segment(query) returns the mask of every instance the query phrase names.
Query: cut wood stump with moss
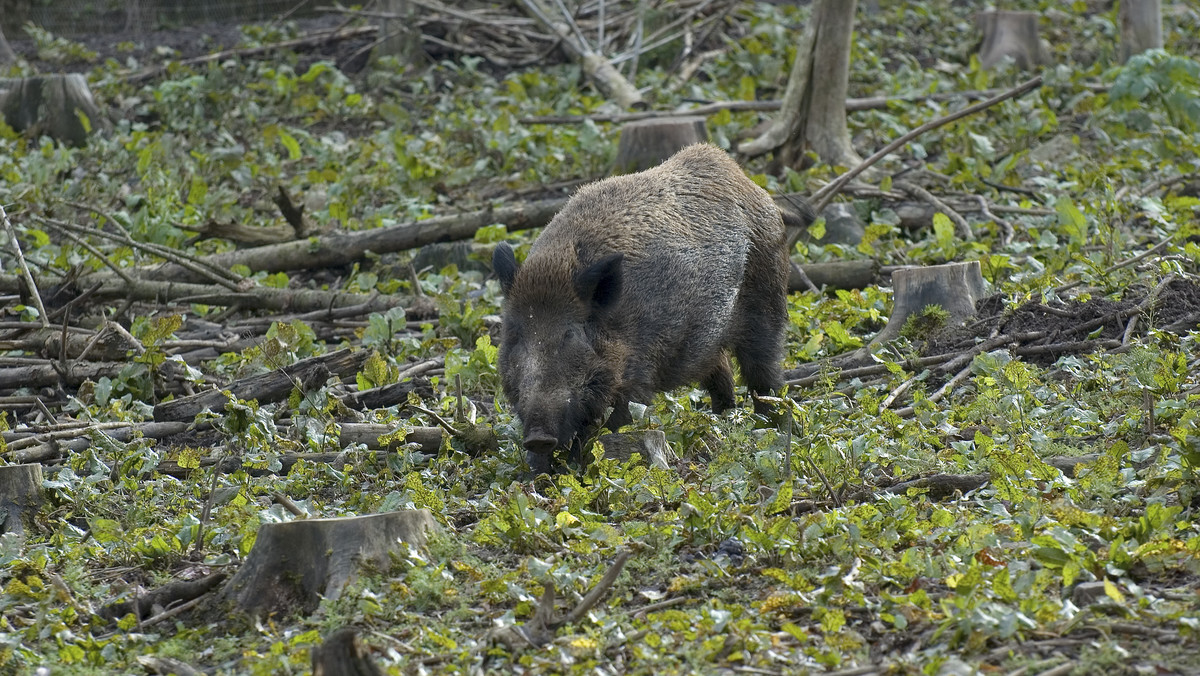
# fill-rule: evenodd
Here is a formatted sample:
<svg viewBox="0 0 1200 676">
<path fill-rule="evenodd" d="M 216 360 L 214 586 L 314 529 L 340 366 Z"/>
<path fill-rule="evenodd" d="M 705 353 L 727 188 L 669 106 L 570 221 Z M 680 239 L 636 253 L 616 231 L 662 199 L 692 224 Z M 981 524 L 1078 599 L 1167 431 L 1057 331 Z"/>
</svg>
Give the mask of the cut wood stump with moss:
<svg viewBox="0 0 1200 676">
<path fill-rule="evenodd" d="M 903 268 L 892 272 L 892 283 L 894 292 L 893 311 L 885 328 L 872 339 L 870 345 L 876 345 L 890 341 L 902 335 L 909 320 L 920 321 L 929 306 L 936 306 L 942 309 L 936 313 L 938 326 L 929 327 L 935 330 L 942 327 L 959 325 L 975 315 L 975 307 L 978 300 L 984 297 L 986 290 L 979 261 L 971 261 L 923 267 Z"/>
<path fill-rule="evenodd" d="M 307 613 L 315 610 L 321 599 L 336 600 L 346 586 L 357 578 L 364 566 L 386 571 L 393 553 L 402 553 L 406 546 L 424 546 L 429 532 L 437 531 L 437 525 L 428 509 L 420 509 L 353 517 L 299 520 L 279 523 L 266 523 L 259 527 L 254 546 L 246 560 L 224 588 L 221 599 L 233 602 L 236 608 L 250 615 L 295 612 Z"/>
<path fill-rule="evenodd" d="M 0 466 L 0 534 L 11 533 L 21 536 L 32 523 L 32 518 L 41 503 L 42 472 L 40 464 L 22 464 L 14 465 Z"/>
<path fill-rule="evenodd" d="M 1038 12 L 1022 11 L 987 11 L 977 14 L 977 23 L 983 34 L 983 40 L 978 54 L 981 67 L 988 69 L 994 68 L 1008 58 L 1013 60 L 1017 68 L 1024 70 L 1032 69 L 1050 62 L 1049 51 L 1039 36 L 1038 23 L 1039 16 Z"/>
<path fill-rule="evenodd" d="M 705 118 L 696 116 L 639 120 L 622 126 L 613 174 L 634 173 L 657 166 L 683 148 L 696 143 L 707 142 L 709 138 Z"/>
<path fill-rule="evenodd" d="M 95 101 L 83 74 L 73 73 L 29 77 L 0 83 L 0 90 L 6 91 L 0 98 L 0 116 L 13 129 L 33 138 L 45 135 L 66 144 L 78 147 L 86 145 L 88 135 L 94 130 L 109 128 L 108 120 Z"/>
</svg>

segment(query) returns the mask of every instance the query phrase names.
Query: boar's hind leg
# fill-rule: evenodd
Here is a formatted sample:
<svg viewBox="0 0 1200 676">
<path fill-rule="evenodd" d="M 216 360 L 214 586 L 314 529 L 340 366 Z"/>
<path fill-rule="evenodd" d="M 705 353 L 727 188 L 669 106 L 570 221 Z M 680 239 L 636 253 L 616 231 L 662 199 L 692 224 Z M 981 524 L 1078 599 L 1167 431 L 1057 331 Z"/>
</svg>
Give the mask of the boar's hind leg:
<svg viewBox="0 0 1200 676">
<path fill-rule="evenodd" d="M 709 392 L 713 411 L 718 414 L 734 406 L 734 387 L 732 371 L 728 355 L 722 352 L 718 362 L 712 371 L 702 382 L 702 386 Z"/>
<path fill-rule="evenodd" d="M 759 303 L 746 304 L 746 311 L 741 314 L 742 322 L 733 346 L 743 378 L 750 392 L 760 395 L 777 395 L 783 384 L 781 363 L 787 318 L 786 298 L 772 296 Z M 756 402 L 755 408 L 757 413 L 768 414 L 771 406 Z"/>
</svg>

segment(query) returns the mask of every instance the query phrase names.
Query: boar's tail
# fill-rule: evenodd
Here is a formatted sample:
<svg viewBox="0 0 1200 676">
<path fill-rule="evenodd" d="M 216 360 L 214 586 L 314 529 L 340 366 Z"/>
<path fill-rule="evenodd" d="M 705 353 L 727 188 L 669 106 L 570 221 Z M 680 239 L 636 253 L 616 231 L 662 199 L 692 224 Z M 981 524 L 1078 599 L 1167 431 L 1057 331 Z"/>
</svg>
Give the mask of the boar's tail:
<svg viewBox="0 0 1200 676">
<path fill-rule="evenodd" d="M 816 214 L 809 202 L 798 194 L 784 194 L 775 196 L 776 203 L 780 210 L 784 226 L 791 228 L 806 228 L 816 220 Z"/>
</svg>

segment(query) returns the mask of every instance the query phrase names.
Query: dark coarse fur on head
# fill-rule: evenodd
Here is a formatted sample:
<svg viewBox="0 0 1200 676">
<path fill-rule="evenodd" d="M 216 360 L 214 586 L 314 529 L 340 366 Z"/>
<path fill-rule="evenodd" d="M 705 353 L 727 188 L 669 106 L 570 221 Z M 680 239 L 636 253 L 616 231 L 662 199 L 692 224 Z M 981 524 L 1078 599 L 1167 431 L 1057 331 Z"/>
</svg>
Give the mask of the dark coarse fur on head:
<svg viewBox="0 0 1200 676">
<path fill-rule="evenodd" d="M 608 406 L 614 409 L 606 424 L 612 430 L 630 421 L 628 401 L 648 402 L 655 393 L 698 382 L 708 390 L 717 413 L 735 405 L 729 353 L 736 357 L 750 391 L 770 395 L 782 386 L 781 360 L 787 316 L 786 292 L 789 269 L 781 213 L 768 194 L 747 178 L 736 163 L 714 145 L 698 144 L 684 149 L 658 167 L 640 173 L 605 179 L 580 189 L 548 225 L 521 266 L 506 243 L 497 247 L 492 263 L 505 294 L 499 368 L 504 392 L 522 420 L 531 466 L 547 469 L 553 451 L 579 442 L 599 425 Z"/>
</svg>

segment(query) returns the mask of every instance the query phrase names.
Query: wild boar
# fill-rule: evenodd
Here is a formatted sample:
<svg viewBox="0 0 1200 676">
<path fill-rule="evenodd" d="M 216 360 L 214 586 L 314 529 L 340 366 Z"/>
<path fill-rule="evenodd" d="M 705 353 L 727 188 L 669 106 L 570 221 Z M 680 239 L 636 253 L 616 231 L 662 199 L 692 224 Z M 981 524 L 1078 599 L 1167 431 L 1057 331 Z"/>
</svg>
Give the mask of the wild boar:
<svg viewBox="0 0 1200 676">
<path fill-rule="evenodd" d="M 613 409 L 604 426 L 614 430 L 630 422 L 629 401 L 648 402 L 655 393 L 698 382 L 709 392 L 713 410 L 719 413 L 735 405 L 730 353 L 737 358 L 743 378 L 751 393 L 774 394 L 782 385 L 781 363 L 787 318 L 786 297 L 790 264 L 785 246 L 783 214 L 765 191 L 749 180 L 726 153 L 710 144 L 696 144 L 683 149 L 657 167 L 639 173 L 608 178 L 581 188 L 548 224 L 520 266 L 507 242 L 497 246 L 492 263 L 504 294 L 498 364 L 503 391 L 524 425 L 524 444 L 531 468 L 547 470 L 554 451 L 581 442 L 598 426 L 609 406 Z"/>
</svg>

